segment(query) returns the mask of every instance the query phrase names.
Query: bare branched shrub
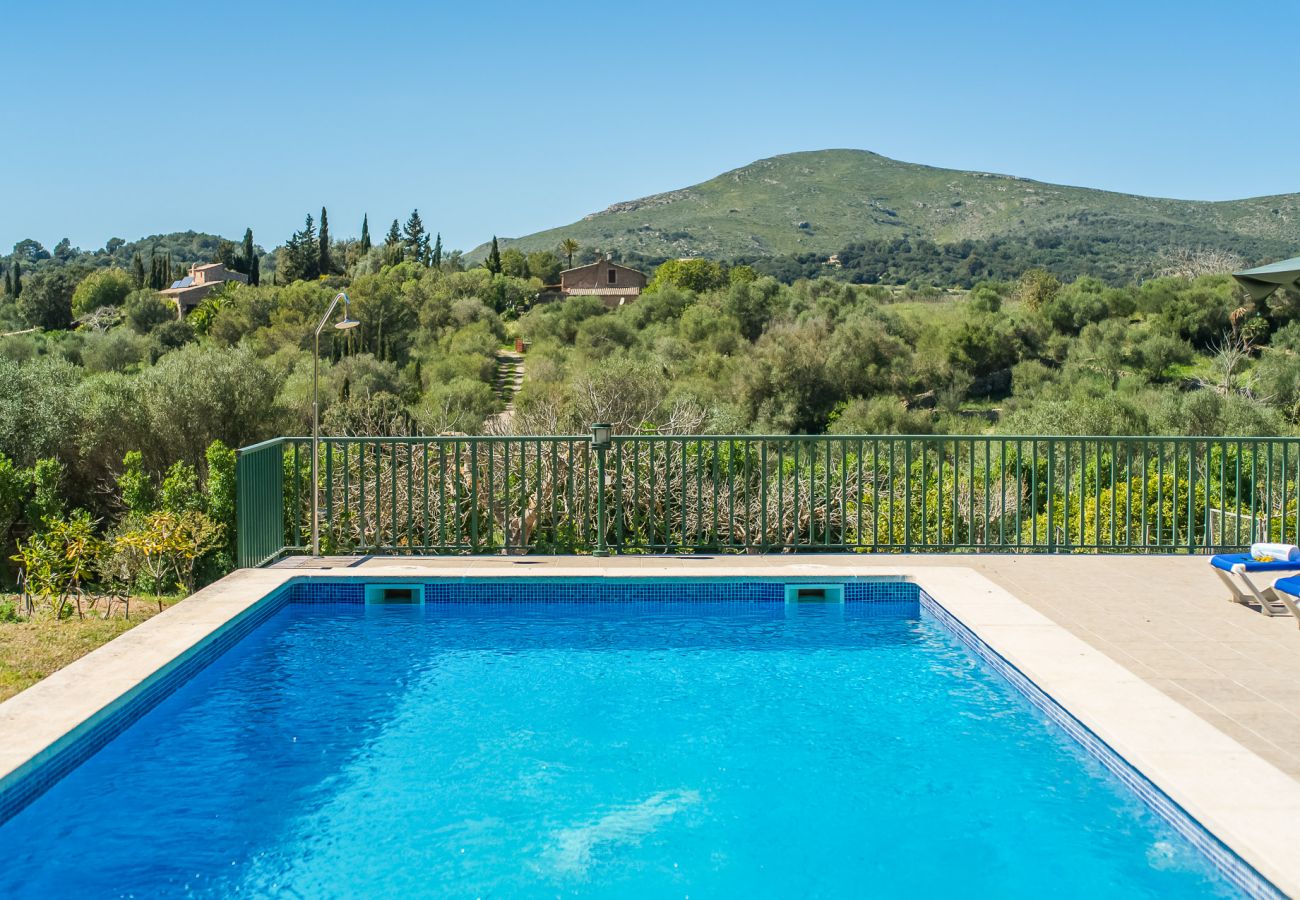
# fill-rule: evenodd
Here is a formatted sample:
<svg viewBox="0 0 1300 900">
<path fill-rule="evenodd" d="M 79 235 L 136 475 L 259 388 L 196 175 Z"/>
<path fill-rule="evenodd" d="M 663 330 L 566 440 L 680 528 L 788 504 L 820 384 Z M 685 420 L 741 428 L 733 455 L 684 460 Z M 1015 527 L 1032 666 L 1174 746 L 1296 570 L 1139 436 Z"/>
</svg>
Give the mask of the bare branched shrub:
<svg viewBox="0 0 1300 900">
<path fill-rule="evenodd" d="M 1249 359 L 1254 348 L 1248 336 L 1243 331 L 1238 330 L 1227 334 L 1209 346 L 1214 368 L 1219 374 L 1219 382 L 1213 386 L 1222 394 L 1228 394 L 1238 389 L 1238 375 L 1241 369 Z"/>
<path fill-rule="evenodd" d="M 1238 255 L 1218 248 L 1194 247 L 1170 247 L 1161 254 L 1160 267 L 1157 274 L 1161 277 L 1181 277 L 1190 279 L 1206 275 L 1220 274 L 1237 270 L 1245 267 L 1245 259 Z"/>
</svg>

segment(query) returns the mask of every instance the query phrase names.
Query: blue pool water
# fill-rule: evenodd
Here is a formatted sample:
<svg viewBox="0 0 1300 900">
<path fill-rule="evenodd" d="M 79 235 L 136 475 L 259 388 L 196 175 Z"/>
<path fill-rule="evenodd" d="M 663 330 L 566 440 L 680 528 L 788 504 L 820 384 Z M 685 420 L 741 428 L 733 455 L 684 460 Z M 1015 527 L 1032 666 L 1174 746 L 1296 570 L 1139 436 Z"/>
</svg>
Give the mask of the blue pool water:
<svg viewBox="0 0 1300 900">
<path fill-rule="evenodd" d="M 793 897 L 891 896 L 1108 897 L 1230 896 L 1233 892 L 1198 853 L 1018 694 L 927 617 L 886 612 L 891 605 L 669 602 L 644 604 L 437 604 L 379 609 L 345 605 L 288 605 L 0 829 L 0 897 L 448 896 Z"/>
</svg>

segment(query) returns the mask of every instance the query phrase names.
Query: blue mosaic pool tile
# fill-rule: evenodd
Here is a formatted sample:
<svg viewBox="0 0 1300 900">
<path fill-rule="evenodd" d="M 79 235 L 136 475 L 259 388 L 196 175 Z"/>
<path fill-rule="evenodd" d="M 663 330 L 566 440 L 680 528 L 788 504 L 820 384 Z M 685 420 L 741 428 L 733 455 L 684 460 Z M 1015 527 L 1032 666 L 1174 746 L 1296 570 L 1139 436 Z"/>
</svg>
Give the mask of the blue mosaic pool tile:
<svg viewBox="0 0 1300 900">
<path fill-rule="evenodd" d="M 289 601 L 296 604 L 303 603 L 364 603 L 364 591 L 365 583 L 361 581 L 331 579 L 324 581 L 301 581 L 291 584 L 289 588 Z"/>
<path fill-rule="evenodd" d="M 1150 781 L 1138 770 L 1026 676 L 976 635 L 926 592 L 920 591 L 919 599 L 922 609 L 964 644 L 972 654 L 1000 675 L 1130 789 L 1152 810 L 1196 847 L 1227 880 L 1248 897 L 1280 900 L 1286 896 Z"/>
<path fill-rule="evenodd" d="M 586 579 L 530 578 L 475 579 L 470 578 L 424 583 L 425 603 L 522 604 L 576 604 L 597 603 L 644 604 L 698 602 L 784 603 L 784 589 L 789 580 L 731 579 Z M 902 580 L 844 580 L 846 602 L 890 605 L 890 611 L 911 618 L 920 614 L 918 586 Z M 291 586 L 289 602 L 311 604 L 364 603 L 364 581 L 335 579 L 324 581 L 304 581 Z"/>
</svg>

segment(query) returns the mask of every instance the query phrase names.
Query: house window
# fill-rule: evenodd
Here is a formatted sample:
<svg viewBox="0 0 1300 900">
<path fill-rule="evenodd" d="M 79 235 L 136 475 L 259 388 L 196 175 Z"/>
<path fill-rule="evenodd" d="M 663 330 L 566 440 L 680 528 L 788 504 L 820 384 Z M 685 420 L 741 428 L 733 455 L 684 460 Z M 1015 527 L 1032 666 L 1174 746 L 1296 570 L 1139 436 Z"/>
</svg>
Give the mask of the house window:
<svg viewBox="0 0 1300 900">
<path fill-rule="evenodd" d="M 610 269 L 608 272 L 608 284 L 616 284 L 616 270 Z"/>
</svg>

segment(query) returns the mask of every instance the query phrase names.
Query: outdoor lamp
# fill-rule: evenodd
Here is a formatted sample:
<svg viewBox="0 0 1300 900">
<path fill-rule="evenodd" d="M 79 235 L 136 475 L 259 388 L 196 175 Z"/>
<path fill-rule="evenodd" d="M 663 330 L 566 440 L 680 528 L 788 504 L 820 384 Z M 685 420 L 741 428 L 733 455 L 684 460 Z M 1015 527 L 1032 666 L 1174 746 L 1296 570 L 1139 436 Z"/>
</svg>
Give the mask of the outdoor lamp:
<svg viewBox="0 0 1300 900">
<path fill-rule="evenodd" d="M 314 339 L 313 378 L 313 420 L 311 470 L 312 488 L 312 555 L 317 558 L 320 554 L 319 541 L 319 494 L 318 473 L 319 441 L 319 349 L 320 335 L 340 302 L 343 302 L 343 318 L 333 325 L 337 330 L 344 331 L 357 327 L 361 323 L 350 316 L 350 300 L 345 292 L 339 292 L 333 299 L 315 330 Z"/>
<path fill-rule="evenodd" d="M 606 423 L 592 424 L 592 448 L 596 454 L 598 488 L 597 493 L 597 543 L 592 555 L 598 557 L 605 557 L 609 555 L 606 542 L 605 480 L 606 482 L 605 463 L 606 452 L 611 449 L 613 432 L 612 425 Z"/>
</svg>

